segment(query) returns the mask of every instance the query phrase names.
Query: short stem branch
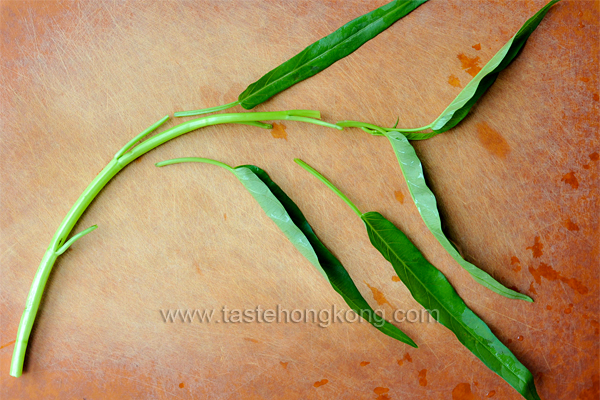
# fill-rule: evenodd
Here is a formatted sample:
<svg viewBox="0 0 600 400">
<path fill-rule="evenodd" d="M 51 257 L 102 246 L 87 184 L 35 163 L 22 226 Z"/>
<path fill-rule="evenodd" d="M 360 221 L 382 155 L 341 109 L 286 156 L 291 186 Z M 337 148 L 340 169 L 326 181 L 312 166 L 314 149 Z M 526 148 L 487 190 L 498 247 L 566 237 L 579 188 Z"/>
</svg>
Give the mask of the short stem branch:
<svg viewBox="0 0 600 400">
<path fill-rule="evenodd" d="M 326 178 L 316 170 L 312 167 L 300 159 L 294 159 L 294 161 L 321 181 L 335 193 L 345 202 L 346 202 L 359 217 L 363 215 L 358 208 L 352 203 L 348 197 L 344 194 L 336 187 Z"/>
</svg>

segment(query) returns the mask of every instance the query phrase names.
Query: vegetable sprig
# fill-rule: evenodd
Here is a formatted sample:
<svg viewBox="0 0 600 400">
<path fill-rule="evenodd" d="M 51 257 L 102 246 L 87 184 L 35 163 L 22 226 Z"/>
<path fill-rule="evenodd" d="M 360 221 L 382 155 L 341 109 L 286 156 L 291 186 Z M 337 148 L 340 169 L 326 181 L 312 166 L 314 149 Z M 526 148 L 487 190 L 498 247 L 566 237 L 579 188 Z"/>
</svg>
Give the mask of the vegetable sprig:
<svg viewBox="0 0 600 400">
<path fill-rule="evenodd" d="M 155 164 L 160 167 L 173 164 L 192 162 L 208 163 L 222 167 L 233 173 L 255 199 L 270 219 L 276 224 L 289 240 L 299 251 L 322 275 L 342 297 L 347 304 L 360 316 L 383 333 L 413 347 L 418 347 L 414 341 L 398 328 L 381 317 L 375 312 L 364 298 L 341 263 L 324 245 L 315 234 L 312 228 L 299 208 L 289 197 L 269 176 L 265 171 L 255 165 L 244 165 L 233 167 L 212 159 L 193 157 L 189 157 L 163 161 Z"/>
<path fill-rule="evenodd" d="M 290 120 L 306 122 L 329 127 L 340 130 L 344 128 L 319 120 L 320 112 L 311 110 L 291 110 L 287 111 L 234 113 L 226 114 L 210 115 L 188 121 L 168 129 L 137 144 L 161 126 L 169 119 L 168 115 L 158 121 L 135 137 L 116 153 L 109 163 L 94 179 L 84 191 L 66 215 L 53 237 L 42 259 L 34 277 L 18 329 L 10 369 L 10 376 L 19 377 L 22 373 L 23 364 L 29 338 L 39 307 L 45 286 L 56 259 L 77 240 L 95 229 L 95 225 L 76 235 L 67 241 L 68 236 L 83 213 L 94 199 L 111 179 L 126 166 L 137 158 L 166 142 L 191 131 L 208 126 L 227 123 L 245 124 L 267 128 L 273 127 L 260 121 L 267 120 Z"/>
<path fill-rule="evenodd" d="M 395 126 L 391 128 L 384 128 L 372 126 L 356 121 L 343 121 L 337 124 L 345 126 L 359 126 L 354 124 L 362 124 L 361 128 L 366 132 L 376 135 L 381 135 L 379 128 L 389 132 L 401 132 L 410 140 L 422 140 L 430 138 L 453 128 L 465 118 L 475 104 L 495 82 L 500 72 L 507 68 L 510 64 L 520 53 L 532 33 L 538 26 L 552 6 L 561 0 L 551 0 L 524 24 L 517 32 L 490 60 L 464 88 L 443 112 L 431 123 L 417 128 L 399 128 Z"/>
<path fill-rule="evenodd" d="M 448 239 L 443 232 L 441 218 L 434 193 L 428 186 L 426 182 L 422 165 L 413 147 L 403 133 L 395 131 L 388 131 L 384 128 L 371 124 L 361 123 L 354 121 L 342 121 L 337 124 L 344 127 L 357 127 L 374 131 L 388 139 L 395 153 L 411 195 L 421 217 L 428 228 L 437 240 L 454 259 L 462 267 L 481 285 L 505 297 L 533 302 L 529 296 L 517 292 L 503 285 L 486 272 L 464 259 L 455 247 Z"/>
<path fill-rule="evenodd" d="M 427 309 L 431 316 L 454 333 L 460 342 L 476 356 L 491 370 L 497 374 L 512 386 L 524 397 L 529 400 L 539 400 L 532 374 L 492 332 L 489 328 L 465 303 L 456 292 L 444 275 L 426 259 L 406 235 L 378 212 L 361 213 L 357 207 L 323 175 L 300 159 L 295 159 L 297 163 L 333 190 L 363 221 L 372 244 L 392 266 L 399 277 L 409 290 L 414 299 Z"/>
<path fill-rule="evenodd" d="M 357 18 L 349 22 L 332 33 L 313 43 L 296 55 L 264 75 L 257 81 L 251 84 L 239 95 L 238 100 L 224 105 L 191 111 L 176 112 L 173 116 L 178 117 L 198 115 L 227 109 L 239 105 L 246 109 L 251 109 L 291 86 L 314 75 L 355 51 L 365 43 L 414 10 L 428 0 L 394 0 L 387 4 Z"/>
</svg>

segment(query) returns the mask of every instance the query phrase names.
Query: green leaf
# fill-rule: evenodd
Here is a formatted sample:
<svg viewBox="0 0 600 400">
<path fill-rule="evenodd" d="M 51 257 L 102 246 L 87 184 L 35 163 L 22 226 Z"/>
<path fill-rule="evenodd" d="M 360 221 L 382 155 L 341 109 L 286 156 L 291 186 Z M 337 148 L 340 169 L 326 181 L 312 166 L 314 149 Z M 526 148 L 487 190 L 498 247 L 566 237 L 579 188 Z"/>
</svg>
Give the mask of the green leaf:
<svg viewBox="0 0 600 400">
<path fill-rule="evenodd" d="M 561 0 L 552 0 L 547 4 L 523 25 L 521 29 L 508 41 L 465 87 L 446 109 L 442 113 L 430 126 L 434 132 L 441 133 L 451 129 L 464 119 L 477 100 L 482 97 L 487 90 L 495 81 L 499 73 L 507 67 L 519 54 L 531 34 L 537 27 L 548 11 L 551 6 Z"/>
<path fill-rule="evenodd" d="M 548 11 L 551 6 L 561 0 L 552 0 L 524 24 L 521 28 L 497 53 L 465 87 L 443 112 L 430 124 L 417 128 L 397 128 L 397 124 L 391 128 L 384 128 L 358 121 L 341 121 L 336 124 L 340 126 L 349 127 L 359 127 L 368 133 L 375 135 L 381 135 L 382 131 L 389 132 L 401 132 L 410 140 L 422 140 L 430 138 L 453 128 L 465 118 L 473 106 L 493 84 L 501 71 L 505 69 L 519 54 L 531 34 L 537 27 Z"/>
<path fill-rule="evenodd" d="M 448 253 L 479 283 L 497 293 L 509 298 L 529 301 L 533 301 L 530 297 L 507 288 L 487 273 L 465 260 L 443 233 L 440 215 L 437 208 L 436 199 L 433 193 L 428 187 L 425 180 L 422 165 L 413 147 L 402 133 L 396 132 L 385 133 L 393 148 L 408 186 L 412 198 L 423 220 L 431 232 Z"/>
<path fill-rule="evenodd" d="M 389 221 L 377 212 L 369 212 L 360 216 L 365 224 L 372 244 L 392 265 L 399 277 L 409 289 L 413 297 L 437 320 L 453 332 L 461 343 L 466 347 L 488 367 L 512 386 L 527 400 L 539 400 L 532 374 L 492 332 L 480 318 L 468 308 L 442 273 L 429 263 L 409 239 Z"/>
<path fill-rule="evenodd" d="M 436 199 L 433 193 L 428 187 L 425 180 L 422 165 L 412 146 L 408 141 L 413 133 L 408 134 L 403 132 L 391 131 L 375 125 L 356 121 L 342 121 L 337 124 L 344 127 L 358 127 L 373 135 L 379 135 L 386 136 L 390 142 L 398 160 L 412 198 L 423 220 L 430 231 L 451 256 L 480 284 L 499 294 L 512 299 L 518 299 L 533 302 L 531 298 L 508 288 L 501 284 L 488 274 L 464 259 L 442 231 L 441 220 L 437 207 Z M 433 135 L 429 133 L 422 136 Z"/>
<path fill-rule="evenodd" d="M 245 109 L 250 109 L 291 86 L 318 73 L 340 59 L 352 53 L 365 43 L 386 29 L 396 21 L 411 12 L 428 0 L 396 0 L 351 21 L 329 35 L 310 45 L 298 54 L 266 74 L 240 94 L 238 101 Z"/>
<path fill-rule="evenodd" d="M 229 170 L 236 176 L 258 203 L 270 219 L 278 226 L 288 239 L 300 252 L 325 278 L 355 312 L 383 333 L 404 343 L 417 347 L 413 340 L 398 328 L 376 314 L 358 290 L 347 271 L 340 262 L 320 241 L 298 207 L 275 182 L 273 182 L 265 171 L 256 166 L 250 165 L 244 165 L 233 168 L 217 161 L 203 158 L 182 158 L 160 162 L 156 166 L 161 166 L 184 162 L 205 162 L 221 166 Z"/>
</svg>

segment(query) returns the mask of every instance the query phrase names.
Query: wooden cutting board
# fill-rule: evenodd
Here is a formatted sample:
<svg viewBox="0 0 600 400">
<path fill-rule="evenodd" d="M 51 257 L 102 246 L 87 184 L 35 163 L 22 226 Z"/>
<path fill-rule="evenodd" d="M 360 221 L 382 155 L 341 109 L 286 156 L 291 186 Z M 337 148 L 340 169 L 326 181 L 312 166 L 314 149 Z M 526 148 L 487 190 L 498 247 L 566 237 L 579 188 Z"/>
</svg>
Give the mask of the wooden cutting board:
<svg viewBox="0 0 600 400">
<path fill-rule="evenodd" d="M 388 141 L 351 128 L 342 132 L 290 121 L 274 131 L 235 125 L 209 127 L 171 141 L 126 167 L 101 193 L 75 227 L 75 233 L 95 223 L 100 227 L 61 256 L 51 274 L 28 348 L 24 375 L 17 379 L 8 375 L 17 327 L 35 270 L 56 228 L 78 196 L 125 142 L 167 113 L 232 102 L 246 86 L 317 39 L 385 1 L 176 1 L 1 1 L 1 93 L 0 336 L 0 398 L 421 399 L 519 399 L 519 395 L 459 343 L 452 333 L 436 322 L 398 323 L 420 345 L 418 350 L 389 338 L 365 323 L 334 323 L 325 328 L 313 323 L 164 323 L 161 310 L 175 309 L 268 309 L 347 309 L 342 300 L 279 231 L 231 174 L 214 166 L 188 164 L 159 169 L 153 163 L 181 156 L 211 157 L 233 165 L 252 163 L 264 168 L 298 204 L 322 240 L 343 263 L 368 301 L 391 317 L 395 310 L 421 310 L 388 264 L 370 244 L 362 223 L 342 201 L 291 161 L 298 156 L 324 173 L 364 211 L 377 210 L 396 224 L 449 279 L 466 302 L 533 373 L 542 399 L 597 399 L 599 395 L 598 140 L 599 1 L 564 1 L 553 7 L 518 57 L 458 128 L 416 145 L 450 236 L 466 257 L 503 283 L 535 298 L 534 304 L 505 299 L 478 285 L 442 249 L 419 218 Z M 317 109 L 327 121 L 354 119 L 383 125 L 418 126 L 431 122 L 544 1 L 431 1 L 334 66 L 272 98 L 255 110 Z"/>
</svg>

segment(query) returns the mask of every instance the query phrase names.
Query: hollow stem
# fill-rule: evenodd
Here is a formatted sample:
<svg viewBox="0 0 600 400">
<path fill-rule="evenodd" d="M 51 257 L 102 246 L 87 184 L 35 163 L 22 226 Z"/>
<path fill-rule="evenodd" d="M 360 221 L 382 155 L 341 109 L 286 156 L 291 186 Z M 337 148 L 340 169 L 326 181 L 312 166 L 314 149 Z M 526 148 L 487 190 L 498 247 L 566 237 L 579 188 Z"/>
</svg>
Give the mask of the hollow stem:
<svg viewBox="0 0 600 400">
<path fill-rule="evenodd" d="M 321 181 L 335 193 L 345 202 L 346 202 L 359 217 L 363 215 L 358 208 L 351 202 L 349 198 L 336 187 L 326 178 L 320 173 L 312 167 L 305 162 L 300 159 L 296 158 L 294 161 Z"/>
<path fill-rule="evenodd" d="M 206 163 L 219 166 L 224 168 L 232 172 L 234 171 L 234 168 L 222 162 L 213 159 L 196 157 L 186 157 L 182 158 L 179 158 L 162 161 L 155 164 L 158 167 L 182 163 L 193 162 Z"/>
<path fill-rule="evenodd" d="M 228 109 L 240 104 L 239 100 L 226 104 L 218 106 L 202 109 L 186 111 L 178 112 L 174 113 L 174 117 L 179 117 L 192 116 L 211 113 Z"/>
<path fill-rule="evenodd" d="M 397 124 L 392 128 L 380 127 L 376 125 L 358 121 L 346 120 L 344 121 L 340 121 L 335 124 L 343 127 L 350 127 L 367 128 L 373 130 L 377 130 L 382 129 L 387 132 L 395 131 L 403 133 L 420 132 L 425 131 L 432 128 L 428 125 L 418 128 L 396 128 Z"/>
<path fill-rule="evenodd" d="M 273 127 L 273 125 L 257 121 L 254 121 L 250 122 L 235 122 L 233 123 L 245 125 L 254 126 L 266 129 L 272 129 Z"/>
<path fill-rule="evenodd" d="M 207 126 L 226 123 L 252 123 L 267 120 L 277 120 L 288 119 L 289 116 L 306 118 L 305 122 L 317 123 L 322 122 L 311 118 L 320 118 L 320 112 L 311 110 L 290 110 L 288 111 L 232 113 L 228 114 L 215 114 L 191 120 L 170 128 L 147 139 L 135 146 L 136 142 L 156 129 L 166 121 L 168 117 L 163 118 L 130 141 L 118 151 L 108 164 L 92 181 L 73 205 L 57 229 L 40 263 L 33 280 L 19 325 L 10 368 L 10 376 L 19 377 L 22 373 L 23 363 L 29 338 L 40 304 L 44 289 L 51 271 L 59 254 L 60 250 L 65 250 L 76 240 L 85 234 L 91 232 L 89 228 L 66 243 L 66 239 L 81 216 L 94 199 L 110 180 L 127 165 L 139 157 L 166 142 L 191 131 Z"/>
<path fill-rule="evenodd" d="M 296 121 L 313 123 L 314 124 L 332 128 L 334 129 L 343 130 L 343 127 L 338 125 L 329 123 L 324 121 L 317 120 L 310 118 L 298 116 L 290 116 L 285 119 Z"/>
<path fill-rule="evenodd" d="M 137 142 L 141 140 L 149 134 L 154 131 L 162 125 L 169 119 L 169 114 L 139 134 L 131 140 L 120 150 L 115 154 L 114 158 L 119 158 L 123 154 L 132 148 Z"/>
</svg>

